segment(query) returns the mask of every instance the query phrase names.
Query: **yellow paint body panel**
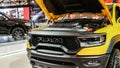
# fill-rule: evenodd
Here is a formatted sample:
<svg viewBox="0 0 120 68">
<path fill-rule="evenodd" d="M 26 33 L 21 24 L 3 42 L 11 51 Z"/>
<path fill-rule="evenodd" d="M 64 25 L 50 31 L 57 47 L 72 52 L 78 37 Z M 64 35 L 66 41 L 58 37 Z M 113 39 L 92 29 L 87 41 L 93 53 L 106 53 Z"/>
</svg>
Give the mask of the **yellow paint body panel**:
<svg viewBox="0 0 120 68">
<path fill-rule="evenodd" d="M 120 30 L 120 24 L 116 24 L 115 26 L 111 25 L 108 26 L 104 28 L 98 30 L 94 33 L 106 33 L 107 34 L 106 39 L 106 41 L 104 45 L 96 46 L 98 47 L 90 47 L 81 49 L 77 54 L 78 55 L 101 55 L 106 53 L 108 48 L 108 44 L 109 45 L 112 38 L 117 35 L 120 34 L 119 28 Z"/>
<path fill-rule="evenodd" d="M 120 6 L 118 4 L 114 4 L 113 6 L 113 10 L 112 14 L 113 14 L 111 21 L 112 23 L 113 21 L 113 25 L 111 24 L 106 27 L 99 29 L 93 33 L 106 33 L 106 41 L 104 45 L 102 45 L 95 47 L 90 47 L 81 49 L 77 54 L 78 55 L 102 55 L 106 53 L 112 38 L 115 36 L 120 34 L 120 23 L 116 22 L 115 13 L 115 6 Z"/>
<path fill-rule="evenodd" d="M 27 49 L 31 49 L 29 41 L 27 41 Z"/>
</svg>

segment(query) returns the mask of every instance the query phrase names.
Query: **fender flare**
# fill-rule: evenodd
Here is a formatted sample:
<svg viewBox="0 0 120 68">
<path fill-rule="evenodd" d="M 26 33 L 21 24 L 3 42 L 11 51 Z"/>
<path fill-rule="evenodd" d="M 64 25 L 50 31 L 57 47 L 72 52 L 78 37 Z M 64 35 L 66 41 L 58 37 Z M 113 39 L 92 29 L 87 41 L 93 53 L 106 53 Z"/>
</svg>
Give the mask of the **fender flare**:
<svg viewBox="0 0 120 68">
<path fill-rule="evenodd" d="M 105 53 L 111 53 L 113 48 L 114 47 L 116 43 L 120 42 L 120 34 L 119 34 L 115 36 L 111 39 L 109 46 L 108 44 L 107 52 Z"/>
</svg>

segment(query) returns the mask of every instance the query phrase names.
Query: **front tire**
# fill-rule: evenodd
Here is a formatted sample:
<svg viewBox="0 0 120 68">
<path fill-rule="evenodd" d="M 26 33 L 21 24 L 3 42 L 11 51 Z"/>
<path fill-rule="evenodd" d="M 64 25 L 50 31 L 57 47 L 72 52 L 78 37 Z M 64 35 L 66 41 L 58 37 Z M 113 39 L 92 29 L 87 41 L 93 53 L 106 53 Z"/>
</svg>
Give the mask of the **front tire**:
<svg viewBox="0 0 120 68">
<path fill-rule="evenodd" d="M 108 68 L 120 68 L 120 50 L 118 49 L 113 49 L 113 50 L 110 57 L 107 67 Z"/>
<path fill-rule="evenodd" d="M 16 40 L 21 40 L 25 39 L 25 32 L 23 28 L 17 27 L 13 29 L 11 35 L 12 33 L 13 38 Z"/>
</svg>

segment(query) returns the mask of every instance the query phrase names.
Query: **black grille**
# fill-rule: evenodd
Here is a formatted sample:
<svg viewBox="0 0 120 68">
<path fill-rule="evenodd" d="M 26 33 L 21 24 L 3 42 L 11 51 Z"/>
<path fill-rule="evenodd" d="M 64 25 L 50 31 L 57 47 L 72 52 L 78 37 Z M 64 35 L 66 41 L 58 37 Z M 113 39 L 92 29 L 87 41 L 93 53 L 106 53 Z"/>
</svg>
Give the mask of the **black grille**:
<svg viewBox="0 0 120 68">
<path fill-rule="evenodd" d="M 38 35 L 32 35 L 32 39 L 31 41 L 33 46 L 38 46 L 39 43 L 47 43 L 47 44 L 53 44 L 54 46 L 52 46 L 53 50 L 56 51 L 56 48 L 54 48 L 54 46 L 56 47 L 57 45 L 60 45 L 67 49 L 67 51 L 75 51 L 78 50 L 80 48 L 80 44 L 78 40 L 77 37 L 71 37 L 71 36 L 62 36 L 61 38 L 60 36 L 38 36 Z M 50 48 L 50 50 L 52 49 L 50 48 L 51 46 L 48 46 L 46 47 L 46 46 L 44 46 L 44 49 L 46 48 L 47 50 L 49 50 L 49 48 Z M 40 45 L 39 45 L 39 48 L 40 48 Z M 62 47 L 61 48 L 62 49 Z M 41 46 L 42 47 L 42 46 Z M 60 47 L 59 48 L 60 48 Z M 62 50 L 61 51 L 62 51 Z"/>
</svg>

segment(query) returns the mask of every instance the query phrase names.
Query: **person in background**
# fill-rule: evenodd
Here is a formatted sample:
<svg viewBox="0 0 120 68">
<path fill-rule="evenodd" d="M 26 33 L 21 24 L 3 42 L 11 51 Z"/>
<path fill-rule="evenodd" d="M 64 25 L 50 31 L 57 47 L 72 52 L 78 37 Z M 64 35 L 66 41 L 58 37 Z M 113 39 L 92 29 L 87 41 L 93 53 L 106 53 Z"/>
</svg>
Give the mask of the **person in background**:
<svg viewBox="0 0 120 68">
<path fill-rule="evenodd" d="M 33 27 L 37 27 L 38 20 L 40 19 L 44 19 L 45 17 L 44 13 L 42 12 L 44 11 L 41 11 L 39 12 L 35 15 L 33 16 L 32 21 L 33 21 L 35 26 Z"/>
</svg>

